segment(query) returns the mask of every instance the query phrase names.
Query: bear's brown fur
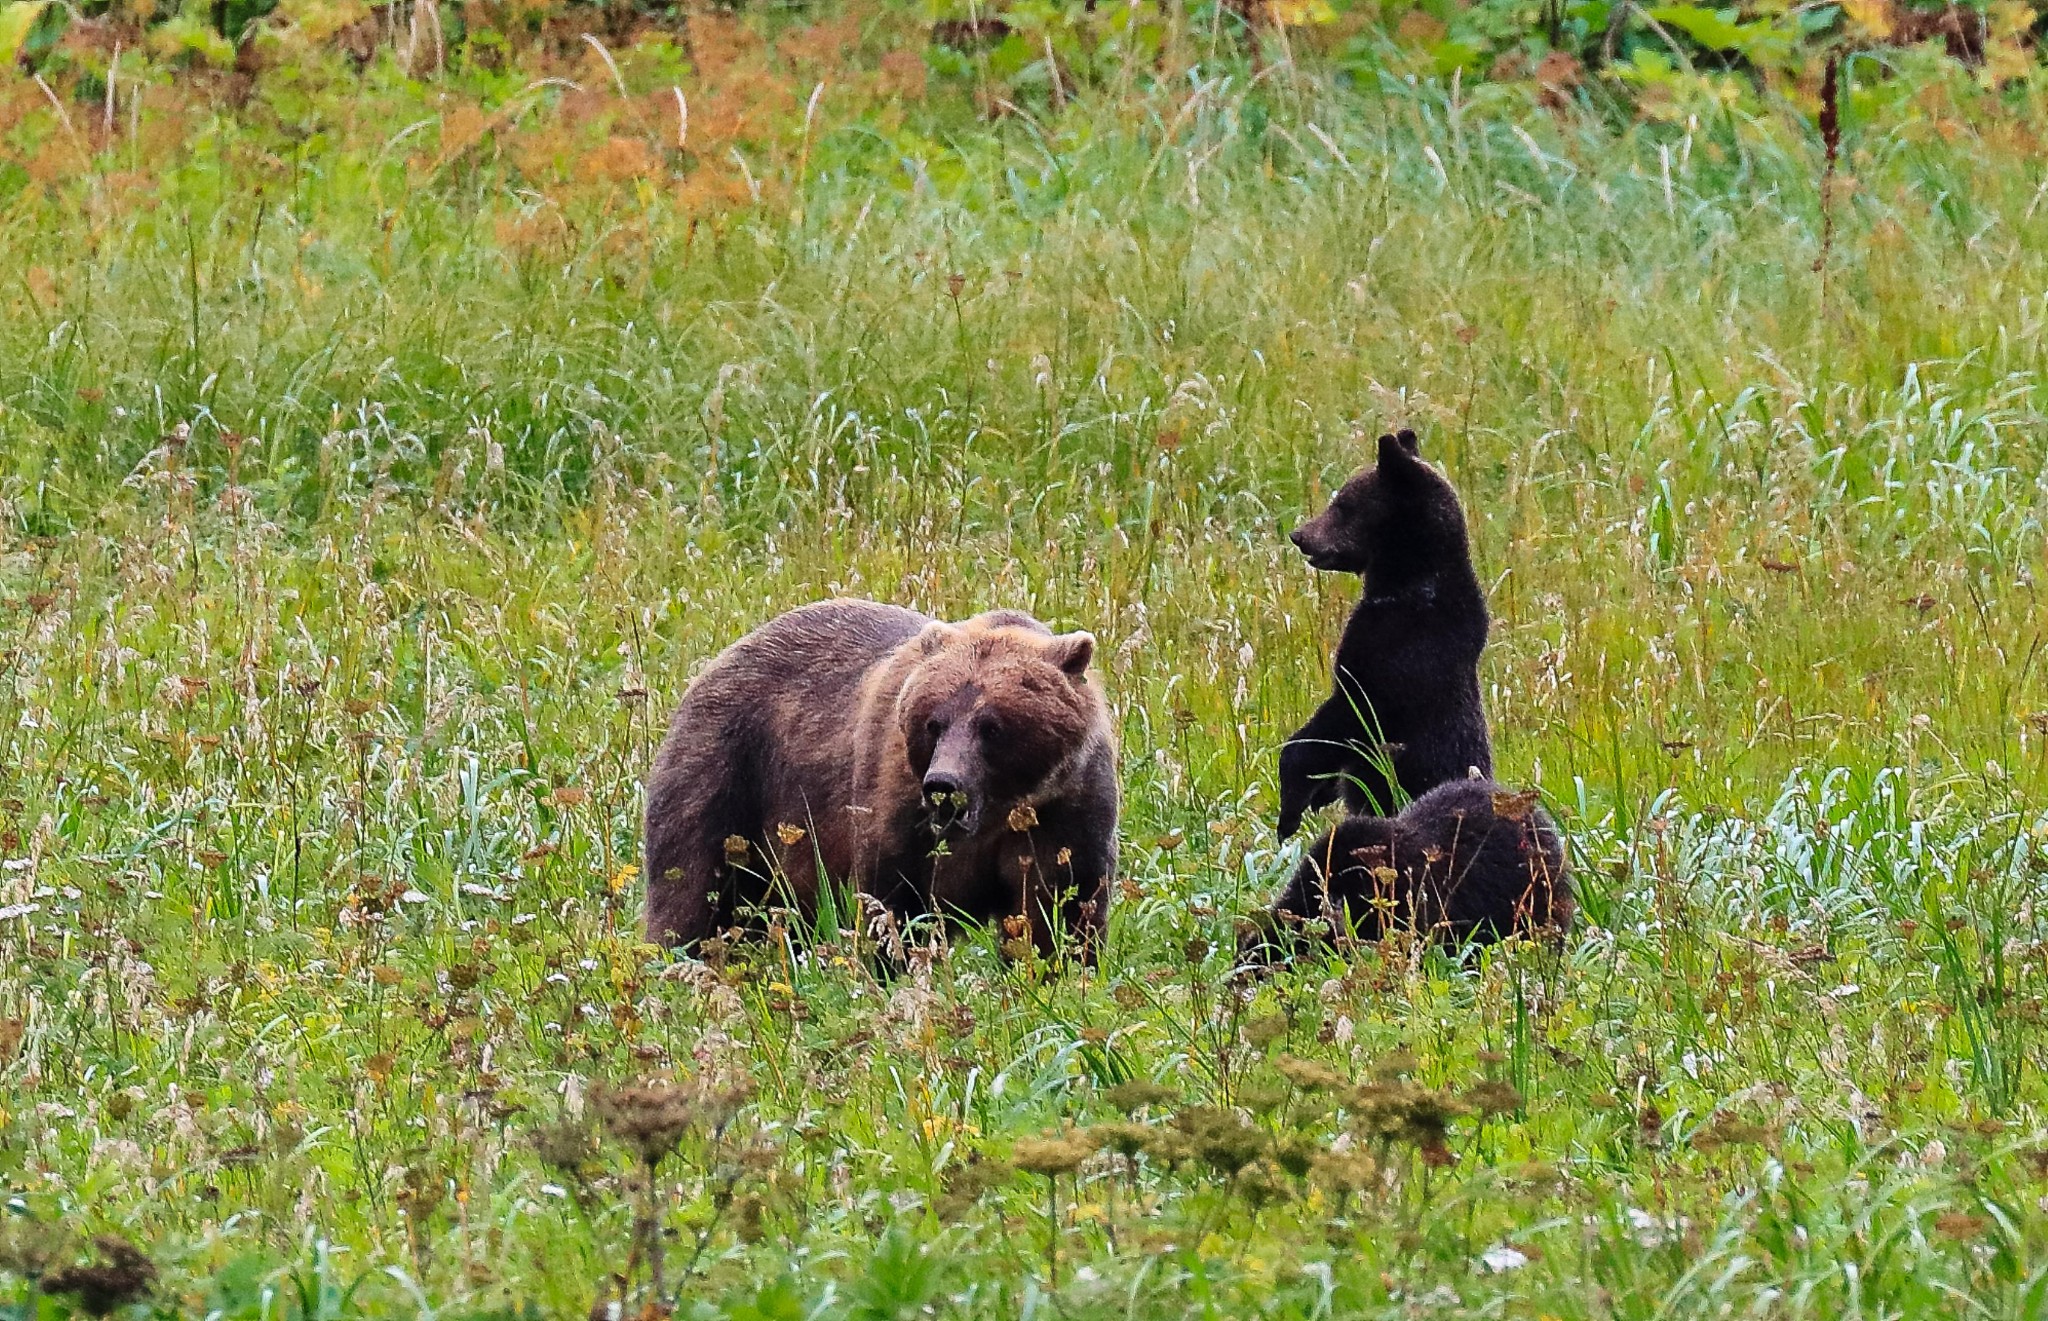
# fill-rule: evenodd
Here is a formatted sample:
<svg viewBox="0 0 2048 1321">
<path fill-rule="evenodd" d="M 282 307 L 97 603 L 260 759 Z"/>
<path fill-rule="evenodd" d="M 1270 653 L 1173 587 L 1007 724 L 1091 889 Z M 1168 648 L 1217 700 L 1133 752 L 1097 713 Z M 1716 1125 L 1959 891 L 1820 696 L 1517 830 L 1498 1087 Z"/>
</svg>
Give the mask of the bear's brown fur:
<svg viewBox="0 0 2048 1321">
<path fill-rule="evenodd" d="M 1078 936 L 1087 955 L 1106 920 L 1118 808 L 1114 737 L 1106 704 L 1090 671 L 1095 641 L 1087 632 L 1057 635 L 1022 611 L 995 611 L 954 625 L 889 605 L 845 598 L 805 606 L 770 621 L 713 660 L 685 692 L 649 778 L 646 823 L 647 928 L 651 941 L 690 945 L 730 926 L 743 909 L 775 899 L 814 912 L 822 876 L 849 882 L 904 917 L 927 911 L 984 922 L 1022 913 L 1040 950 L 1051 952 L 1058 931 Z"/>
</svg>

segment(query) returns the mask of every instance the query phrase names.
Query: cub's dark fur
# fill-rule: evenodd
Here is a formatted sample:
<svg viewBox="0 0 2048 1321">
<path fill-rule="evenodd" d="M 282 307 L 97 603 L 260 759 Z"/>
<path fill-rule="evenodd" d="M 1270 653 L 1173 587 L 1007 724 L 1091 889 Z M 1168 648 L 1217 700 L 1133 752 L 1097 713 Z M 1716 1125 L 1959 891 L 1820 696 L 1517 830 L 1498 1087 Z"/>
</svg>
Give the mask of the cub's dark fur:
<svg viewBox="0 0 2048 1321">
<path fill-rule="evenodd" d="M 1484 595 L 1471 561 L 1464 518 L 1452 486 L 1419 456 L 1415 434 L 1406 430 L 1379 438 L 1377 464 L 1348 480 L 1323 513 L 1298 527 L 1289 537 L 1316 570 L 1361 574 L 1364 588 L 1335 652 L 1333 694 L 1283 746 L 1280 759 L 1280 838 L 1292 837 L 1305 813 L 1342 798 L 1351 812 L 1390 812 L 1397 801 L 1383 769 L 1389 763 L 1401 789 L 1411 799 L 1475 769 L 1492 774 L 1491 750 L 1478 679 L 1478 664 L 1489 629 Z"/>
<path fill-rule="evenodd" d="M 1559 832 L 1532 792 L 1513 795 L 1489 780 L 1466 779 L 1443 784 L 1421 796 L 1395 817 L 1350 816 L 1315 841 L 1274 905 L 1266 938 L 1247 941 L 1251 947 L 1271 941 L 1284 947 L 1303 934 L 1331 935 L 1336 924 L 1372 940 L 1390 929 L 1410 929 L 1454 942 L 1499 940 L 1510 933 L 1566 929 L 1576 910 Z"/>
<path fill-rule="evenodd" d="M 1087 632 L 1057 635 L 1022 611 L 994 611 L 955 625 L 868 600 L 833 600 L 791 610 L 731 646 L 702 671 L 683 697 L 649 779 L 646 824 L 647 930 L 651 941 L 690 945 L 731 924 L 740 911 L 776 896 L 813 910 L 824 878 L 850 882 L 904 916 L 929 911 L 984 921 L 1022 914 L 1041 950 L 1050 952 L 1056 928 L 1080 939 L 1085 957 L 1106 921 L 1116 844 L 1118 802 L 1113 725 L 1091 668 L 1095 640 Z"/>
</svg>

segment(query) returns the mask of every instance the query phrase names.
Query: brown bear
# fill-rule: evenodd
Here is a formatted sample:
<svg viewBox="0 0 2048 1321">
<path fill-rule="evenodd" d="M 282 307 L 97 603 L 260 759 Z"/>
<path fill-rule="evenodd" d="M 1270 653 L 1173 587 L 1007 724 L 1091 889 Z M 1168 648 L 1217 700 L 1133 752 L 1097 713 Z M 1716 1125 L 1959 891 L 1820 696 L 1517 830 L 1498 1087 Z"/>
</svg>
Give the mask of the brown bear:
<svg viewBox="0 0 2048 1321">
<path fill-rule="evenodd" d="M 1057 635 L 1026 613 L 996 610 L 956 624 L 865 600 L 839 599 L 804 606 L 774 619 L 724 651 L 690 684 L 649 776 L 646 822 L 647 932 L 653 942 L 688 946 L 732 925 L 743 910 L 774 900 L 814 913 L 823 879 L 848 882 L 904 919 L 926 911 L 983 922 L 1023 914 L 1037 948 L 1050 954 L 1060 932 L 1078 937 L 1087 958 L 1105 924 L 1116 851 L 1118 800 L 1115 740 L 1107 705 L 1090 671 L 1095 641 L 1086 631 Z"/>
<path fill-rule="evenodd" d="M 1316 570 L 1361 574 L 1364 589 L 1335 650 L 1333 694 L 1281 748 L 1279 835 L 1284 841 L 1295 833 L 1305 813 L 1342 798 L 1349 811 L 1387 815 L 1441 783 L 1493 771 L 1490 742 L 1477 670 L 1489 628 L 1485 596 L 1471 559 L 1465 521 L 1454 488 L 1421 458 L 1414 431 L 1380 436 L 1376 464 L 1347 481 L 1324 512 L 1295 529 L 1290 538 Z"/>
<path fill-rule="evenodd" d="M 1303 935 L 1331 936 L 1340 927 L 1372 940 L 1390 929 L 1413 930 L 1455 943 L 1495 941 L 1513 933 L 1568 929 L 1576 907 L 1559 831 L 1531 791 L 1512 794 L 1490 780 L 1471 778 L 1439 784 L 1392 817 L 1351 816 L 1312 842 L 1294 875 L 1275 902 L 1269 919 L 1242 943 L 1249 960 L 1293 947 Z"/>
</svg>

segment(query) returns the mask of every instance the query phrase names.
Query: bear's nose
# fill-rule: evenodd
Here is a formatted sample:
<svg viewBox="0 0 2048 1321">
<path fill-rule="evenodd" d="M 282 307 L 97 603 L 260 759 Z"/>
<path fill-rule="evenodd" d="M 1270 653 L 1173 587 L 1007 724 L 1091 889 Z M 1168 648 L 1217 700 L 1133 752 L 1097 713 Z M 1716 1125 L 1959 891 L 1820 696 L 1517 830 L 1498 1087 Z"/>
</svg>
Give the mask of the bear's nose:
<svg viewBox="0 0 2048 1321">
<path fill-rule="evenodd" d="M 1299 527 L 1288 534 L 1288 540 L 1306 554 L 1308 547 L 1304 539 L 1304 530 Z"/>
<path fill-rule="evenodd" d="M 950 800 L 964 793 L 964 787 L 959 778 L 947 772 L 934 770 L 926 775 L 922 782 L 923 794 L 928 803 L 936 804 Z"/>
</svg>

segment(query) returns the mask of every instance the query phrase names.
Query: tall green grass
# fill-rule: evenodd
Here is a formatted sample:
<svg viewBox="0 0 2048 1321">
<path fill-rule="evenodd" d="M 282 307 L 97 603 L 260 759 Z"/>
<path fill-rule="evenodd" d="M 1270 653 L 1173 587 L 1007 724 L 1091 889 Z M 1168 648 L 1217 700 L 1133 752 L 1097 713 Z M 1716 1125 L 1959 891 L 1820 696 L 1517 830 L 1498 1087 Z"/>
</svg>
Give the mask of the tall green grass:
<svg viewBox="0 0 2048 1321">
<path fill-rule="evenodd" d="M 0 749 L 0 937 L 2 1289 L 35 1313 L 26 1258 L 113 1229 L 147 1245 L 165 1272 L 159 1310 L 237 1316 L 576 1314 L 642 1280 L 631 1162 L 544 1165 L 533 1135 L 584 1110 L 591 1085 L 665 1069 L 753 1083 L 730 1132 L 692 1132 L 660 1177 L 684 1309 L 732 1316 L 1275 1315 L 2035 1314 L 2042 1296 L 2043 822 L 2043 332 L 2048 246 L 2019 139 L 2037 119 L 1928 67 L 1857 93 L 1825 309 L 1820 304 L 1818 146 L 1789 108 L 1627 126 L 1422 84 L 1343 89 L 1309 73 L 1215 67 L 1180 88 L 983 126 L 938 106 L 890 133 L 856 124 L 820 135 L 802 185 L 774 206 L 692 218 L 628 188 L 538 199 L 489 158 L 420 183 L 389 142 L 417 90 L 366 84 L 391 126 L 372 147 L 284 150 L 259 120 L 225 117 L 133 207 L 103 180 L 16 198 L 0 228 L 18 283 L 0 296 L 0 490 L 6 502 Z M 1100 970 L 1045 982 L 968 937 L 892 982 L 870 978 L 857 946 L 790 927 L 714 967 L 638 945 L 638 780 L 692 666 L 781 608 L 846 591 L 957 615 L 1002 603 L 1095 632 L 1124 737 L 1126 879 Z M 1356 585 L 1313 576 L 1279 535 L 1369 454 L 1366 436 L 1412 424 L 1464 493 L 1496 620 L 1484 675 L 1504 779 L 1541 785 L 1568 831 L 1587 922 L 1561 949 L 1335 954 L 1256 986 L 1230 977 L 1237 930 L 1293 859 L 1271 841 L 1273 750 L 1327 688 L 1327 651 Z M 1115 1083 L 1154 1078 L 1180 1105 L 1237 1106 L 1275 1151 L 1330 1151 L 1340 1124 L 1280 1068 L 1282 1051 L 1432 1087 L 1512 1080 L 1519 1108 L 1455 1127 L 1450 1166 L 1392 1155 L 1363 1189 L 1147 1156 L 972 1186 L 968 1156 L 1111 1115 Z"/>
</svg>

